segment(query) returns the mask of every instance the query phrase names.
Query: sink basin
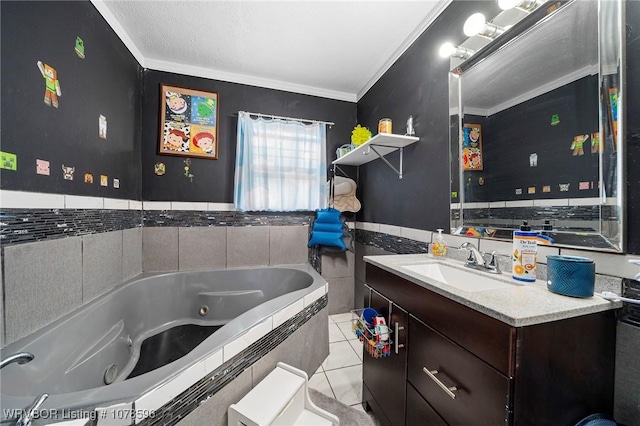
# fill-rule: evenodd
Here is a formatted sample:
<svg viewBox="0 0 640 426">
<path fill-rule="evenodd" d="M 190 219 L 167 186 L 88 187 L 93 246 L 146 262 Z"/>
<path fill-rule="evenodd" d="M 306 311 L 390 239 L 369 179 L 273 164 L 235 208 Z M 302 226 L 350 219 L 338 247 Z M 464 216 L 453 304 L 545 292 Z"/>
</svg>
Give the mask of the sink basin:
<svg viewBox="0 0 640 426">
<path fill-rule="evenodd" d="M 511 288 L 513 284 L 498 279 L 485 276 L 480 272 L 469 269 L 467 270 L 462 268 L 441 263 L 431 263 L 402 266 L 404 268 L 418 274 L 440 282 L 449 286 L 468 292 L 491 290 L 506 288 Z"/>
</svg>

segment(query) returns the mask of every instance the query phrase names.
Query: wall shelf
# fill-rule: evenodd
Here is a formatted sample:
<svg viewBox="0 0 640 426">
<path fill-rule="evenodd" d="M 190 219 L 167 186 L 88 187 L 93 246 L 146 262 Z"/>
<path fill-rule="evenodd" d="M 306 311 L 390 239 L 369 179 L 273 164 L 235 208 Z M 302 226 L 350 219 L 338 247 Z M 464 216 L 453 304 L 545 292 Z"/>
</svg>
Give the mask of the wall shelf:
<svg viewBox="0 0 640 426">
<path fill-rule="evenodd" d="M 369 162 L 379 158 L 397 174 L 402 180 L 403 164 L 403 148 L 418 141 L 419 137 L 380 133 L 373 137 L 368 141 L 341 157 L 332 162 L 333 165 L 341 165 L 358 166 Z M 384 156 L 397 150 L 400 150 L 399 168 L 394 167 Z"/>
</svg>

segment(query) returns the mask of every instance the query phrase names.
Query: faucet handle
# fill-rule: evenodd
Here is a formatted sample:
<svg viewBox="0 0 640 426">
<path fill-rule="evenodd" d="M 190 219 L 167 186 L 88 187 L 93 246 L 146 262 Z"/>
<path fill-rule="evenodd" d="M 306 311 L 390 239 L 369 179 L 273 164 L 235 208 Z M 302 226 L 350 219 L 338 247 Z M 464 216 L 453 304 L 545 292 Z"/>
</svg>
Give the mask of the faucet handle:
<svg viewBox="0 0 640 426">
<path fill-rule="evenodd" d="M 21 414 L 17 421 L 16 426 L 29 426 L 34 417 L 36 416 L 37 412 L 48 397 L 49 395 L 45 393 L 40 395 L 33 405 L 25 410 L 24 416 Z"/>
<path fill-rule="evenodd" d="M 487 266 L 494 269 L 498 272 L 501 272 L 499 266 L 498 260 L 496 256 L 496 251 L 492 251 L 490 260 Z"/>
</svg>

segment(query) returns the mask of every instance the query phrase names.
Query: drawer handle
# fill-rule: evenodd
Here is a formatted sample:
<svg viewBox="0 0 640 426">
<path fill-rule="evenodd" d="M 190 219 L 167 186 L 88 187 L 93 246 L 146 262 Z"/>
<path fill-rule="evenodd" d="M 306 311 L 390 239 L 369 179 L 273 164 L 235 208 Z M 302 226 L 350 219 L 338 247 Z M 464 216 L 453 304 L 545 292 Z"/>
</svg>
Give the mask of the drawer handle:
<svg viewBox="0 0 640 426">
<path fill-rule="evenodd" d="M 399 352 L 399 348 L 402 348 L 406 345 L 402 344 L 399 344 L 399 340 L 398 331 L 400 330 L 404 330 L 404 327 L 399 327 L 399 322 L 396 322 L 395 325 L 394 336 L 395 334 L 395 353 L 398 354 Z"/>
<path fill-rule="evenodd" d="M 425 367 L 423 367 L 423 372 L 427 374 L 435 383 L 449 395 L 452 399 L 456 399 L 456 395 L 453 393 L 459 389 L 456 386 L 448 387 L 441 382 L 435 375 L 439 373 L 438 370 L 429 370 Z"/>
</svg>

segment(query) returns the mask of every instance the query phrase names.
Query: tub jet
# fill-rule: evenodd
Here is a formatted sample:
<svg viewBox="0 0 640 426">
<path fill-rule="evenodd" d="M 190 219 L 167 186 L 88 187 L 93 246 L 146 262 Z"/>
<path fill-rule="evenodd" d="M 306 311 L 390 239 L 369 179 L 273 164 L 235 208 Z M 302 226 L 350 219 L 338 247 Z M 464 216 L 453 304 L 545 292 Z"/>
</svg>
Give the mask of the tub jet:
<svg viewBox="0 0 640 426">
<path fill-rule="evenodd" d="M 108 385 L 114 382 L 118 373 L 118 369 L 116 365 L 112 364 L 105 370 L 104 377 L 104 382 L 107 386 Z"/>
<path fill-rule="evenodd" d="M 204 305 L 200 307 L 199 311 L 199 315 L 202 316 L 206 316 L 209 310 L 209 307 L 206 305 Z"/>
</svg>

